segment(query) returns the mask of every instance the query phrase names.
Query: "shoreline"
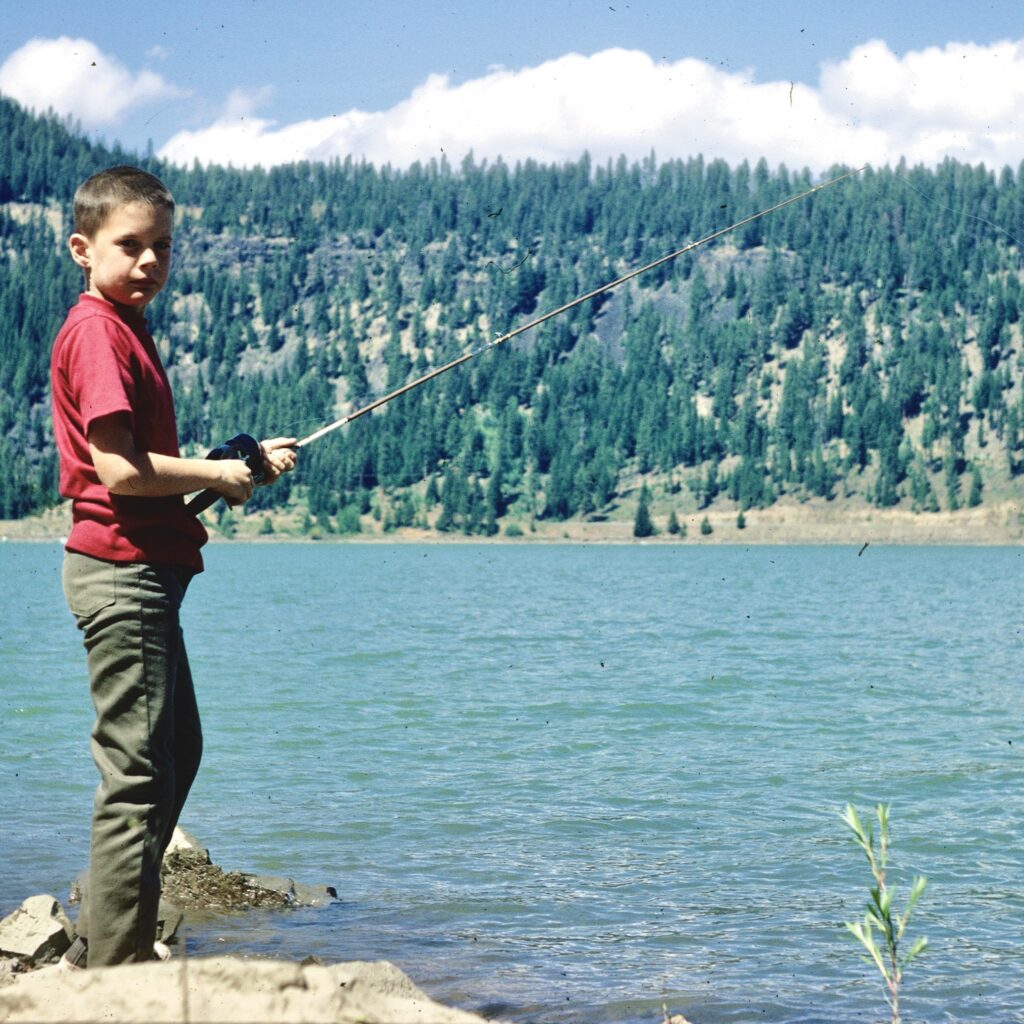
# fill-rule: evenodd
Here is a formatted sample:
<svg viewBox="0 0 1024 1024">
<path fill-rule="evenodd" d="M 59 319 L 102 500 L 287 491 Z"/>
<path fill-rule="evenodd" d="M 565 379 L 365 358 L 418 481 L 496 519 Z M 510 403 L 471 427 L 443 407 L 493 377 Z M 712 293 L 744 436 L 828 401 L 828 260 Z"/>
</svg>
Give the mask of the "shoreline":
<svg viewBox="0 0 1024 1024">
<path fill-rule="evenodd" d="M 678 517 L 685 534 L 670 534 L 657 519 L 655 536 L 635 538 L 631 519 L 541 521 L 522 529 L 522 535 L 508 536 L 503 532 L 491 537 L 408 527 L 385 531 L 368 516 L 362 532 L 342 535 L 317 531 L 305 534 L 295 529 L 282 516 L 272 533 L 261 532 L 266 514 L 258 511 L 234 520 L 234 535 L 226 536 L 209 520 L 210 543 L 254 542 L 376 544 L 494 544 L 517 545 L 556 544 L 675 546 L 690 547 L 716 545 L 751 546 L 827 545 L 842 546 L 877 544 L 908 546 L 1016 546 L 1024 543 L 1024 511 L 1019 503 L 1010 501 L 953 512 L 914 513 L 906 510 L 796 501 L 745 511 L 741 528 L 737 509 L 711 509 Z M 66 503 L 39 515 L 21 520 L 0 520 L 0 541 L 63 541 L 71 527 L 70 511 Z M 712 532 L 701 532 L 705 519 Z"/>
<path fill-rule="evenodd" d="M 163 863 L 158 939 L 175 952 L 166 959 L 109 967 L 69 968 L 61 961 L 78 931 L 63 907 L 52 895 L 38 893 L 0 921 L 0 1022 L 87 1024 L 102 1020 L 196 1024 L 224 1024 L 229 1021 L 274 1024 L 304 1024 L 319 1021 L 347 1024 L 393 1024 L 402 1020 L 421 1024 L 486 1024 L 477 1014 L 440 1003 L 426 994 L 397 966 L 386 960 L 325 963 L 312 954 L 301 960 L 240 954 L 189 955 L 178 932 L 185 920 L 196 922 L 263 908 L 286 913 L 288 908 L 324 907 L 339 899 L 332 886 L 309 886 L 290 879 L 225 870 L 212 861 L 208 850 L 186 831 L 176 828 Z"/>
</svg>

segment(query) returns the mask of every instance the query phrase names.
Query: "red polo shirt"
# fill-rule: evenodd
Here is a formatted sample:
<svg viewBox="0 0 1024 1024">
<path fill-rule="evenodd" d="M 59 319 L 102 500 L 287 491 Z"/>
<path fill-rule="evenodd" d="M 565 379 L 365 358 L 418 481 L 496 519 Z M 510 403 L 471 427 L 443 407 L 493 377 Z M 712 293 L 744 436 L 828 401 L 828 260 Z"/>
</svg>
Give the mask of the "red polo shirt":
<svg viewBox="0 0 1024 1024">
<path fill-rule="evenodd" d="M 185 510 L 183 496 L 154 498 L 113 495 L 100 481 L 90 455 L 88 436 L 90 425 L 99 418 L 116 413 L 126 414 L 138 450 L 179 457 L 176 422 L 170 385 L 151 336 L 144 328 L 132 328 L 110 303 L 89 294 L 82 294 L 58 334 L 52 351 L 51 372 L 54 431 L 60 458 L 60 494 L 72 499 L 73 526 L 66 545 L 67 549 L 109 561 L 161 563 L 203 569 L 200 551 L 208 536 L 200 521 Z"/>
</svg>

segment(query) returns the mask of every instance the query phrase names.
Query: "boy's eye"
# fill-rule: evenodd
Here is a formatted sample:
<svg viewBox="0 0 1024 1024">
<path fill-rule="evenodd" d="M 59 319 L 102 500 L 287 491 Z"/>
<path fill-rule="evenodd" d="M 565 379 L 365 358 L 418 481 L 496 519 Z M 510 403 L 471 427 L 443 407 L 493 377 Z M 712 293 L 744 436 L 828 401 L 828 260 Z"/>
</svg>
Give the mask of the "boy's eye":
<svg viewBox="0 0 1024 1024">
<path fill-rule="evenodd" d="M 125 252 L 135 252 L 143 248 L 143 244 L 139 240 L 133 239 L 122 239 L 117 243 Z M 160 240 L 153 243 L 151 247 L 156 252 L 166 253 L 170 251 L 172 247 L 172 243 L 167 240 Z"/>
</svg>

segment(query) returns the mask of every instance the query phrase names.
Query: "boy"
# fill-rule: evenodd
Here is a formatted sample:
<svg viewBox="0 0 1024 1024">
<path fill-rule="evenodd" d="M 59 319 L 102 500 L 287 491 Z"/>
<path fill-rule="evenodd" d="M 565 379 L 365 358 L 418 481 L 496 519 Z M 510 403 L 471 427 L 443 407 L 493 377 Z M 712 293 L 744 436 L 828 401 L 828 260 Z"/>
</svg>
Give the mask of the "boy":
<svg viewBox="0 0 1024 1024">
<path fill-rule="evenodd" d="M 67 541 L 63 575 L 65 596 L 83 634 L 96 717 L 91 748 L 101 778 L 94 801 L 88 885 L 77 928 L 81 936 L 65 959 L 65 966 L 87 966 L 94 967 L 153 959 L 162 858 L 200 762 L 202 740 L 196 701 L 179 622 L 179 608 L 190 579 L 203 568 L 200 549 L 208 537 L 204 528 L 185 508 L 183 494 L 212 487 L 233 505 L 247 501 L 254 489 L 253 475 L 243 461 L 180 458 L 170 386 L 144 318 L 145 308 L 167 282 L 172 244 L 174 200 L 162 181 L 140 169 L 121 166 L 92 175 L 75 193 L 71 256 L 85 273 L 85 289 L 56 337 L 51 364 L 54 431 L 61 462 L 60 491 L 72 500 L 73 524 Z M 278 438 L 262 442 L 266 482 L 295 467 L 294 438 Z"/>
</svg>

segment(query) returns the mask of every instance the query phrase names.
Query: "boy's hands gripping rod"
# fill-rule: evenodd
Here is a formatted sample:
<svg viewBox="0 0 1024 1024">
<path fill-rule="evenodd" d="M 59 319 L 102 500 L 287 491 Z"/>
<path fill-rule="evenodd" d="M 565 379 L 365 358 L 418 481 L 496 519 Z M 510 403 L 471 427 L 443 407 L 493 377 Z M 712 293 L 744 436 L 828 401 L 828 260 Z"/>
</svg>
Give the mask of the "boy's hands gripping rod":
<svg viewBox="0 0 1024 1024">
<path fill-rule="evenodd" d="M 275 438 L 261 443 L 249 434 L 241 433 L 218 446 L 207 455 L 208 460 L 234 459 L 243 461 L 251 473 L 253 486 L 271 482 L 281 474 L 293 468 L 295 463 L 294 449 L 296 445 L 293 438 Z M 187 510 L 196 515 L 208 508 L 224 495 L 216 488 L 207 488 L 196 495 L 186 506 Z"/>
<path fill-rule="evenodd" d="M 293 449 L 300 449 L 475 357 L 565 312 L 638 276 L 746 225 L 859 173 L 862 167 L 840 175 L 729 225 L 572 300 L 453 360 L 424 374 L 347 415 L 323 427 L 292 445 Z M 263 452 L 258 442 L 248 434 L 239 434 L 210 452 L 208 458 L 239 458 L 245 461 L 258 485 L 264 478 Z M 208 489 L 201 492 L 187 504 L 187 509 L 197 515 L 215 502 L 221 495 L 216 490 Z"/>
<path fill-rule="evenodd" d="M 239 459 L 244 462 L 252 474 L 254 485 L 261 483 L 264 477 L 263 453 L 259 442 L 249 434 L 240 433 L 210 451 L 205 458 L 214 460 L 227 459 Z M 187 510 L 197 516 L 212 505 L 223 496 L 218 490 L 207 488 L 199 493 L 187 503 Z"/>
</svg>

